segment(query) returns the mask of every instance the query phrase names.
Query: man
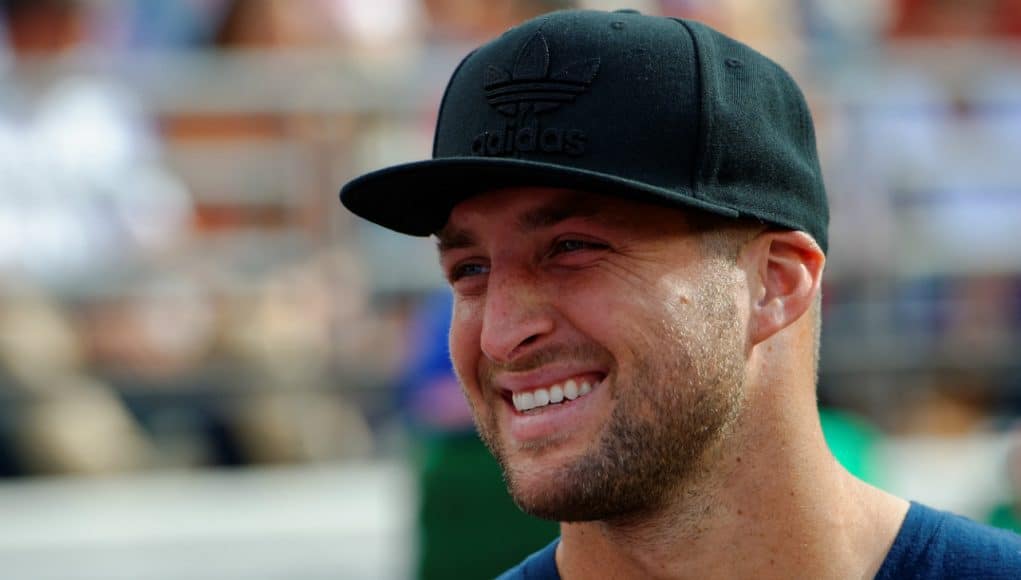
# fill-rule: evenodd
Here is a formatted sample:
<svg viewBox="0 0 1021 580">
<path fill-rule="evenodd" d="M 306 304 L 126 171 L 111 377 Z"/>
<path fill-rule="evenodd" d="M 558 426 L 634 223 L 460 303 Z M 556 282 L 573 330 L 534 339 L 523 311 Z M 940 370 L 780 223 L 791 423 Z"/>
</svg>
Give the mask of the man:
<svg viewBox="0 0 1021 580">
<path fill-rule="evenodd" d="M 1021 578 L 1021 540 L 898 498 L 855 480 L 831 457 L 821 433 L 815 399 L 820 283 L 826 256 L 828 212 L 809 114 L 801 93 L 786 72 L 759 53 L 698 23 L 635 13 L 556 12 L 522 24 L 465 57 L 450 81 L 439 114 L 433 159 L 372 172 L 345 185 L 340 198 L 355 213 L 402 233 L 435 236 L 454 297 L 450 342 L 452 359 L 483 438 L 501 463 L 514 501 L 528 513 L 562 522 L 561 538 L 504 575 L 508 578 Z"/>
</svg>

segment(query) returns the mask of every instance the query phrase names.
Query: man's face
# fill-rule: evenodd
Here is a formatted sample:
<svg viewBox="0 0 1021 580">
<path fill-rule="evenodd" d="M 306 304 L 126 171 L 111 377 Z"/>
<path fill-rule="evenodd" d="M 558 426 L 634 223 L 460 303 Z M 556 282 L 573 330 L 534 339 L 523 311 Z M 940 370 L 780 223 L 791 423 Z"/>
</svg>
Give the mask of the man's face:
<svg viewBox="0 0 1021 580">
<path fill-rule="evenodd" d="M 740 409 L 746 348 L 737 269 L 724 258 L 707 254 L 699 237 L 686 226 L 685 212 L 603 196 L 542 188 L 517 188 L 472 197 L 456 206 L 445 228 L 438 235 L 442 265 L 455 294 L 450 341 L 453 364 L 473 410 L 480 433 L 501 464 L 514 499 L 527 513 L 562 521 L 581 521 L 637 515 L 658 507 L 679 488 L 696 483 L 711 466 L 711 450 L 726 436 Z"/>
</svg>

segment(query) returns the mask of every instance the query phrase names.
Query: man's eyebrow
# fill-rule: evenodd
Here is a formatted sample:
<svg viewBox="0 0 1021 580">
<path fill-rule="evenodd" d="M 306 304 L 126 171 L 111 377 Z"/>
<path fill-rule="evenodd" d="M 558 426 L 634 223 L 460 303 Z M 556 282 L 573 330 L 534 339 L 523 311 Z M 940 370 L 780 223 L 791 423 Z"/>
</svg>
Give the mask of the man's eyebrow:
<svg viewBox="0 0 1021 580">
<path fill-rule="evenodd" d="M 473 233 L 464 229 L 445 229 L 435 233 L 437 249 L 442 254 L 443 252 L 470 247 L 477 244 L 477 240 Z"/>
<path fill-rule="evenodd" d="M 519 229 L 524 232 L 529 232 L 553 226 L 569 219 L 591 217 L 595 216 L 600 213 L 598 205 L 586 198 L 579 196 L 555 201 L 529 210 L 518 216 L 516 220 Z M 477 244 L 477 238 L 471 230 L 456 228 L 445 228 L 435 234 L 438 249 L 440 253 L 447 251 L 466 248 Z"/>
</svg>

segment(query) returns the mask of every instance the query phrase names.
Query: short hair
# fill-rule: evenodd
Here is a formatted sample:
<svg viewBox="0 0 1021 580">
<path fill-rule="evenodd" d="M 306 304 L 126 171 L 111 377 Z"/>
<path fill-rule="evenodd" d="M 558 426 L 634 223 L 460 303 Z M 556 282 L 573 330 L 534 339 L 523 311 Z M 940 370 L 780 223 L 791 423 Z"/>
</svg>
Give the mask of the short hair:
<svg viewBox="0 0 1021 580">
<path fill-rule="evenodd" d="M 687 213 L 687 226 L 691 232 L 701 236 L 703 249 L 706 255 L 722 258 L 731 261 L 736 261 L 744 244 L 769 226 L 754 218 L 734 218 L 701 211 L 692 211 Z"/>
<path fill-rule="evenodd" d="M 715 258 L 728 263 L 736 263 L 742 249 L 746 243 L 760 233 L 774 227 L 753 218 L 732 218 L 707 212 L 695 211 L 688 214 L 688 224 L 689 230 L 701 236 L 703 255 Z M 812 317 L 813 331 L 813 374 L 818 377 L 821 345 L 822 321 L 822 294 L 821 289 L 815 296 L 807 314 Z"/>
</svg>

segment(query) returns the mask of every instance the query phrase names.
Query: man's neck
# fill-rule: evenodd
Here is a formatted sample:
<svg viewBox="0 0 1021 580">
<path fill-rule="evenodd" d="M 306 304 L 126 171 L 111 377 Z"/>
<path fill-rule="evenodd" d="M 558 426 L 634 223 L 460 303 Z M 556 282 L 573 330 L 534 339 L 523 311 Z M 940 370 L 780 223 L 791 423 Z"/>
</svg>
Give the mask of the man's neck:
<svg viewBox="0 0 1021 580">
<path fill-rule="evenodd" d="M 627 578 L 872 578 L 881 565 L 907 511 L 908 503 L 853 478 L 832 458 L 816 421 L 802 421 L 804 428 L 780 432 L 736 434 L 732 441 L 744 442 L 719 451 L 713 462 L 713 471 L 696 484 L 683 487 L 668 505 L 646 516 L 562 525 L 562 541 L 557 551 L 557 566 L 565 579 L 596 577 Z M 770 422 L 743 422 L 762 425 Z"/>
</svg>

